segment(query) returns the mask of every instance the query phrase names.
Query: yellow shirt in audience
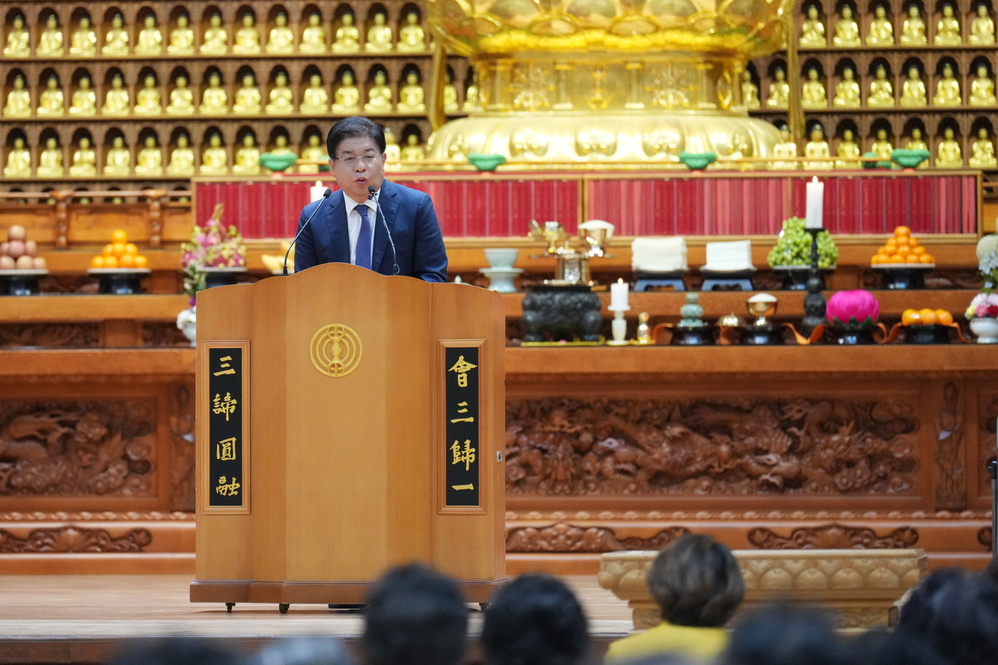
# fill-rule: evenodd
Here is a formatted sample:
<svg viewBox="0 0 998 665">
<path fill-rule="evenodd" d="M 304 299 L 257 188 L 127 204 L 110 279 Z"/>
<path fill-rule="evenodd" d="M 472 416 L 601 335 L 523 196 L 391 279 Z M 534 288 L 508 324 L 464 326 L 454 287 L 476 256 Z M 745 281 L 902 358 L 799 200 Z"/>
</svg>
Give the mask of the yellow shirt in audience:
<svg viewBox="0 0 998 665">
<path fill-rule="evenodd" d="M 616 662 L 658 654 L 672 653 L 695 659 L 709 660 L 719 655 L 727 644 L 728 634 L 724 628 L 710 628 L 675 626 L 665 622 L 644 632 L 615 641 L 610 645 L 605 659 L 607 663 Z"/>
</svg>

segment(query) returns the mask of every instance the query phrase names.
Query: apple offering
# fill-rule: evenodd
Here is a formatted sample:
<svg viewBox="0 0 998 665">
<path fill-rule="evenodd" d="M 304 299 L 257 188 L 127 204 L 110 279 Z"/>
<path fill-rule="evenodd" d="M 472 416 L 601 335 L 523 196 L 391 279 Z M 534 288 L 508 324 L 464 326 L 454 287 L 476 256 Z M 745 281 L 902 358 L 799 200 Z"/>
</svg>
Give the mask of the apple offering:
<svg viewBox="0 0 998 665">
<path fill-rule="evenodd" d="M 35 241 L 27 240 L 25 227 L 19 225 L 15 225 L 8 228 L 7 233 L 7 241 L 0 244 L 0 270 L 47 270 L 46 260 L 38 255 L 38 249 Z"/>
</svg>

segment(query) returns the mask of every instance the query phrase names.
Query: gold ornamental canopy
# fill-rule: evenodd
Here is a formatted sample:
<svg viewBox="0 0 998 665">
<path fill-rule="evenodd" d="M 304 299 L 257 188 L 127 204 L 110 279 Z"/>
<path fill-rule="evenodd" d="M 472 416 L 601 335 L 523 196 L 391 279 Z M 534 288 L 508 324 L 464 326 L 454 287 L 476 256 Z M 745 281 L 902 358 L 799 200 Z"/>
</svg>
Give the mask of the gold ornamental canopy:
<svg viewBox="0 0 998 665">
<path fill-rule="evenodd" d="M 789 0 L 565 0 L 429 0 L 429 20 L 447 50 L 471 58 L 481 109 L 439 128 L 429 140 L 429 159 L 462 160 L 470 153 L 497 154 L 538 167 L 601 162 L 653 161 L 677 165 L 680 152 L 714 152 L 720 156 L 771 156 L 773 147 L 780 141 L 779 133 L 771 124 L 750 118 L 740 98 L 740 86 L 748 59 L 777 51 L 784 43 Z"/>
</svg>

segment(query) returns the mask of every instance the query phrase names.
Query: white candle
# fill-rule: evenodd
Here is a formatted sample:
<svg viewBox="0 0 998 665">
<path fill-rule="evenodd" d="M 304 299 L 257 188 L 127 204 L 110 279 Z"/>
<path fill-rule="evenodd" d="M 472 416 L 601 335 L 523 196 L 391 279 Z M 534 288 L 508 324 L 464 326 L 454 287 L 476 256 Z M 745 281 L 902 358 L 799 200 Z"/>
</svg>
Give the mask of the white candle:
<svg viewBox="0 0 998 665">
<path fill-rule="evenodd" d="M 823 198 L 824 184 L 814 177 L 811 182 L 806 183 L 806 229 L 819 229 L 823 228 Z"/>
<path fill-rule="evenodd" d="M 617 283 L 611 284 L 611 308 L 617 308 L 624 309 L 628 308 L 628 294 L 629 284 L 624 282 L 620 278 Z"/>
<path fill-rule="evenodd" d="M 310 203 L 321 199 L 326 188 L 324 186 L 321 181 L 316 181 L 315 185 L 310 188 Z"/>
</svg>

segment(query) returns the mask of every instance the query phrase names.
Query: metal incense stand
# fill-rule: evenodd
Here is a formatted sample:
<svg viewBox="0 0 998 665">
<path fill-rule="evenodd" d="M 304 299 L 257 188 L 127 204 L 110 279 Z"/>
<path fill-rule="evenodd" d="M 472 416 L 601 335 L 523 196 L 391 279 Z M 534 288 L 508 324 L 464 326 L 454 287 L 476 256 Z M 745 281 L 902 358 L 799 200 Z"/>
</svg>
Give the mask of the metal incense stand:
<svg viewBox="0 0 998 665">
<path fill-rule="evenodd" d="M 820 228 L 815 229 L 811 228 L 805 230 L 812 236 L 811 266 L 805 288 L 807 293 L 804 299 L 804 309 L 805 315 L 801 324 L 803 334 L 808 337 L 817 326 L 826 322 L 826 307 L 827 303 L 822 291 L 823 283 L 821 272 L 818 266 L 818 250 L 817 235 L 824 229 Z"/>
</svg>

